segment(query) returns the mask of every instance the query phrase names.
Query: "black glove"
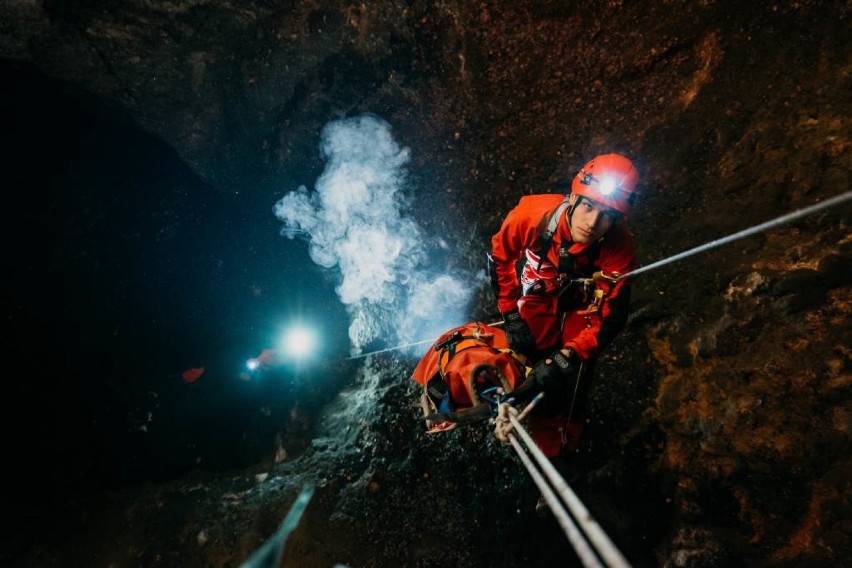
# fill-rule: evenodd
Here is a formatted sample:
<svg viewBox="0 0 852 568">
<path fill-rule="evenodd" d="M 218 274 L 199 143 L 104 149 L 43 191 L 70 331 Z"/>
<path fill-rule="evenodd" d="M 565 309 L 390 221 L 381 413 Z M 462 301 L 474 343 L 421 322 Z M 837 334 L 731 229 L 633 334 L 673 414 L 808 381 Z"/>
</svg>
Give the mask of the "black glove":
<svg viewBox="0 0 852 568">
<path fill-rule="evenodd" d="M 559 350 L 538 362 L 529 374 L 521 388 L 515 391 L 521 390 L 521 398 L 531 398 L 543 390 L 549 403 L 555 403 L 557 399 L 562 399 L 570 393 L 578 376 L 580 360 L 571 349 L 568 355 Z"/>
<path fill-rule="evenodd" d="M 535 340 L 529 327 L 526 322 L 522 319 L 518 311 L 514 311 L 503 314 L 504 325 L 504 329 L 509 347 L 516 352 L 528 355 L 535 347 Z"/>
<path fill-rule="evenodd" d="M 568 356 L 559 350 L 537 363 L 528 376 L 527 381 L 533 380 L 544 392 L 565 390 L 577 378 L 579 358 L 570 348 Z"/>
<path fill-rule="evenodd" d="M 526 404 L 541 392 L 545 393 L 544 399 L 533 412 L 543 416 L 554 416 L 562 410 L 563 401 L 570 399 L 575 388 L 575 383 L 579 378 L 581 360 L 570 348 L 567 356 L 559 350 L 537 363 L 530 372 L 521 386 L 510 392 L 503 395 L 504 401 L 514 404 Z"/>
</svg>

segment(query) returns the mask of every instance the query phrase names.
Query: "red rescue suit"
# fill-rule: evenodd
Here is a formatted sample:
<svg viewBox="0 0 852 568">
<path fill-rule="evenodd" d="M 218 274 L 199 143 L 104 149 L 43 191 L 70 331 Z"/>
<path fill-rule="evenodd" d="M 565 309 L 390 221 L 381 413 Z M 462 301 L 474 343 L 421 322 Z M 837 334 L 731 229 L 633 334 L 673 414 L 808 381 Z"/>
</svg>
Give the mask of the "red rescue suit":
<svg viewBox="0 0 852 568">
<path fill-rule="evenodd" d="M 586 244 L 573 242 L 568 223 L 570 208 L 560 215 L 554 234 L 544 250 L 539 250 L 547 222 L 566 197 L 560 193 L 523 196 L 518 204 L 506 217 L 500 229 L 492 238 L 492 277 L 499 311 L 503 313 L 518 310 L 535 337 L 538 356 L 544 356 L 562 347 L 571 348 L 584 362 L 579 384 L 570 386 L 560 401 L 550 399 L 543 412 L 533 413 L 533 436 L 546 455 L 555 456 L 564 442 L 570 446 L 569 431 L 585 423 L 586 398 L 595 358 L 620 332 L 627 320 L 630 286 L 626 279 L 616 283 L 596 282 L 592 290 L 567 283 L 572 279 L 589 278 L 599 270 L 608 275 L 628 273 L 636 267 L 633 236 L 621 222 L 617 222 L 598 242 Z M 519 279 L 516 267 L 522 258 L 525 263 Z M 565 421 L 570 412 L 574 428 L 567 428 Z"/>
</svg>

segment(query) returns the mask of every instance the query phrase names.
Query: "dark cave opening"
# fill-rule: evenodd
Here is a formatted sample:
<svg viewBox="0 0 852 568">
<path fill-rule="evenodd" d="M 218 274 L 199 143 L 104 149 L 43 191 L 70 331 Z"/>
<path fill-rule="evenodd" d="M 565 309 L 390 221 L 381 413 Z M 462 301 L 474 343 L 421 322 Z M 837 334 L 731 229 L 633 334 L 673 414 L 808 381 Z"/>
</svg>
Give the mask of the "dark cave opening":
<svg viewBox="0 0 852 568">
<path fill-rule="evenodd" d="M 14 470 L 15 510 L 33 510 L 34 501 L 47 508 L 74 492 L 135 482 L 170 480 L 193 469 L 219 471 L 247 467 L 270 455 L 275 437 L 292 425 L 294 412 L 306 422 L 340 384 L 340 378 L 326 378 L 327 368 L 303 370 L 285 366 L 266 373 L 261 380 L 239 380 L 244 361 L 274 343 L 282 320 L 311 311 L 326 321 L 324 347 L 332 355 L 346 351 L 343 307 L 331 302 L 318 307 L 317 295 L 332 296 L 333 275 L 313 267 L 301 243 L 280 238 L 270 203 L 252 202 L 215 191 L 188 168 L 171 147 L 139 128 L 129 116 L 89 94 L 18 63 L 4 60 L 0 66 L 0 121 L 3 125 L 2 158 L 6 202 L 3 227 L 4 263 L 8 270 L 1 293 L 5 312 L 3 335 L 7 375 L 3 437 L 6 450 L 28 466 Z M 205 366 L 205 376 L 193 385 L 181 381 L 182 370 Z"/>
</svg>

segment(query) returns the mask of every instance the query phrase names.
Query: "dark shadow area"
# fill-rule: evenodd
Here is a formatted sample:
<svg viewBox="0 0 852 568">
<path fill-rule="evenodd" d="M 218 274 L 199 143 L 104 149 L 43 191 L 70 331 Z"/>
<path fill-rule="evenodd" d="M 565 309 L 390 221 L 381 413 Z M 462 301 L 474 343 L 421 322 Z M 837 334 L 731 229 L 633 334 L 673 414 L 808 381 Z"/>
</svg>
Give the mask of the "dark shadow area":
<svg viewBox="0 0 852 568">
<path fill-rule="evenodd" d="M 346 355 L 346 317 L 333 292 L 330 274 L 319 271 L 306 255 L 304 244 L 280 237 L 271 204 L 219 193 L 191 172 L 171 147 L 139 129 L 130 118 L 86 93 L 16 63 L 0 61 L 0 124 L 2 128 L 3 242 L 2 329 L 6 384 L 2 431 L 4 454 L 12 459 L 12 512 L 22 517 L 16 528 L 34 534 L 26 519 L 36 523 L 83 491 L 174 478 L 194 468 L 213 471 L 247 467 L 272 453 L 275 434 L 295 430 L 302 439 L 315 413 L 342 380 L 323 366 L 285 364 L 269 372 L 245 376 L 245 360 L 276 344 L 287 321 L 297 318 L 317 325 L 323 334 L 323 361 Z M 182 381 L 183 370 L 202 367 L 206 370 L 196 383 Z"/>
</svg>

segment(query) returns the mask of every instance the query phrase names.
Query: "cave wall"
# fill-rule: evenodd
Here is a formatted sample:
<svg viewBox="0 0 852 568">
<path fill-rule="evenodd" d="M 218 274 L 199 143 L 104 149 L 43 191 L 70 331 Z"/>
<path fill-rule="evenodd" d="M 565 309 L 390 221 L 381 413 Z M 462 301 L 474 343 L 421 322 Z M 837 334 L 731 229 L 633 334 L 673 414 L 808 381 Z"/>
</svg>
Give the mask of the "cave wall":
<svg viewBox="0 0 852 568">
<path fill-rule="evenodd" d="M 622 151 L 635 159 L 642 175 L 643 198 L 631 222 L 645 264 L 850 189 L 850 2 L 818 1 L 746 5 L 736 2 L 383 2 L 367 4 L 297 2 L 124 2 L 119 8 L 92 1 L 63 2 L 11 0 L 0 7 L 0 55 L 76 84 L 131 114 L 141 126 L 164 140 L 217 191 L 269 198 L 306 181 L 293 172 L 318 172 L 318 130 L 332 118 L 371 111 L 390 121 L 401 142 L 412 149 L 412 179 L 417 217 L 426 229 L 455 239 L 460 253 L 475 266 L 507 208 L 526 192 L 554 191 L 590 157 L 601 151 Z M 590 432 L 590 475 L 617 493 L 638 480 L 655 491 L 650 502 L 668 511 L 667 530 L 652 544 L 661 566 L 718 565 L 735 560 L 773 565 L 806 560 L 831 564 L 850 555 L 850 463 L 850 239 L 848 204 L 660 269 L 639 278 L 630 326 L 605 359 L 593 397 L 597 415 Z M 486 292 L 477 317 L 494 316 Z"/>
</svg>

